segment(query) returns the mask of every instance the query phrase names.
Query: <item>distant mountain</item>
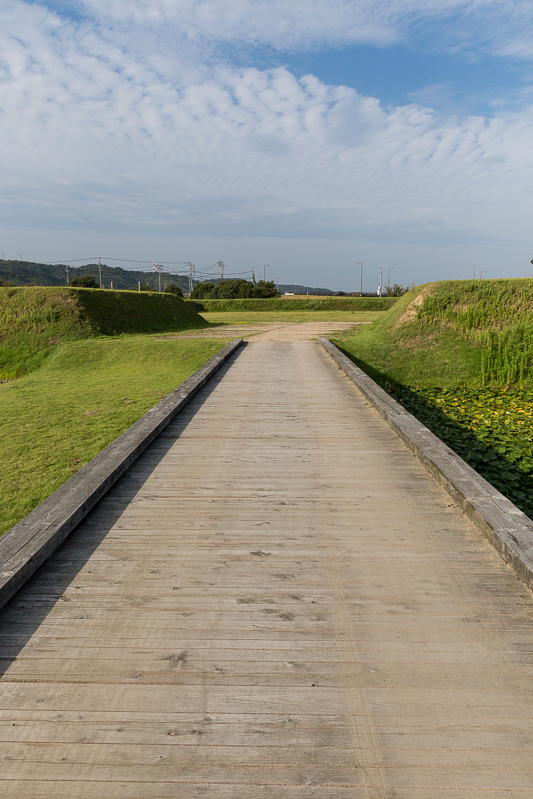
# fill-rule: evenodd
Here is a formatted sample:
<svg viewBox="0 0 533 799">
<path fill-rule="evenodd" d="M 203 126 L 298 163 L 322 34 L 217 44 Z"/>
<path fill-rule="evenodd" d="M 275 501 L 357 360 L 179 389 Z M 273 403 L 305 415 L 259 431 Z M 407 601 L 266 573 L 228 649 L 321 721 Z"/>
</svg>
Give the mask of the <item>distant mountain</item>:
<svg viewBox="0 0 533 799">
<path fill-rule="evenodd" d="M 326 288 L 317 288 L 294 284 L 279 284 L 279 290 L 280 294 L 291 293 L 298 295 L 334 295 L 335 292 Z"/>
<path fill-rule="evenodd" d="M 32 262 L 12 260 L 0 260 L 0 280 L 4 280 L 16 286 L 38 285 L 43 286 L 65 286 L 67 282 L 67 265 L 52 265 Z M 144 285 L 149 285 L 156 289 L 159 285 L 159 275 L 152 271 L 148 272 L 128 270 L 103 264 L 101 266 L 103 288 L 110 288 L 112 282 L 115 289 L 137 289 L 139 281 Z M 76 267 L 68 267 L 69 279 L 83 275 L 92 275 L 99 283 L 99 266 L 97 262 Z M 188 278 L 184 276 L 173 276 L 167 273 L 161 273 L 161 286 L 163 290 L 169 283 L 174 282 L 186 293 L 189 289 Z"/>
<path fill-rule="evenodd" d="M 33 285 L 46 286 L 65 286 L 67 281 L 67 265 L 54 265 L 16 260 L 0 260 L 0 281 L 5 280 L 17 286 Z M 103 263 L 101 267 L 103 287 L 110 288 L 112 282 L 115 289 L 136 289 L 139 282 L 157 289 L 159 284 L 158 274 L 151 271 L 147 272 L 141 271 L 127 270 L 120 267 L 112 267 Z M 313 287 L 296 284 L 279 284 L 279 290 L 282 295 L 287 292 L 299 295 L 333 295 L 336 293 L 330 289 Z M 99 263 L 90 263 L 77 267 L 69 267 L 69 280 L 76 276 L 91 275 L 99 283 Z M 165 272 L 161 276 L 163 290 L 169 283 L 174 282 L 187 294 L 189 290 L 188 276 L 173 276 Z M 201 281 L 193 280 L 194 285 Z"/>
</svg>

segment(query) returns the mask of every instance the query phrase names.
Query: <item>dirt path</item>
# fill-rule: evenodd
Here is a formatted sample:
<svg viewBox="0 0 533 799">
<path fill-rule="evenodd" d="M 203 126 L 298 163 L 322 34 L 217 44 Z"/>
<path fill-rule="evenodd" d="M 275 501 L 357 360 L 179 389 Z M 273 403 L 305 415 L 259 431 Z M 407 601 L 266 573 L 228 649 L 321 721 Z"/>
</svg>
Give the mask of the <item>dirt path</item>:
<svg viewBox="0 0 533 799">
<path fill-rule="evenodd" d="M 300 323 L 276 322 L 252 325 L 227 325 L 161 337 L 166 340 L 171 339 L 225 338 L 242 338 L 246 341 L 303 341 L 316 339 L 322 336 L 328 336 L 349 330 L 361 324 L 369 324 L 369 322 L 356 322 L 334 321 L 324 322 L 314 321 Z"/>
</svg>

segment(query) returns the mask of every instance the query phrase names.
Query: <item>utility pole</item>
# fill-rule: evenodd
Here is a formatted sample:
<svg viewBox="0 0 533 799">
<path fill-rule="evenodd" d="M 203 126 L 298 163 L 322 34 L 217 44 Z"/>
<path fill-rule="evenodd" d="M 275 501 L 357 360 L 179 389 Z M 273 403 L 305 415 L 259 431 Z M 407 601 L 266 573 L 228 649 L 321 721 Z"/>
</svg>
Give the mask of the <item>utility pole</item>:
<svg viewBox="0 0 533 799">
<path fill-rule="evenodd" d="M 158 272 L 158 291 L 161 292 L 161 276 L 162 266 L 161 264 L 157 264 Z"/>
<path fill-rule="evenodd" d="M 101 263 L 101 259 L 99 256 L 98 260 L 99 268 L 99 283 L 101 289 L 102 287 L 102 280 Z"/>
<path fill-rule="evenodd" d="M 380 266 L 380 273 L 378 289 L 377 293 L 380 298 L 382 295 L 382 270 L 383 268 L 381 264 Z"/>
<path fill-rule="evenodd" d="M 279 277 L 276 277 L 277 290 L 279 294 Z"/>
<path fill-rule="evenodd" d="M 387 286 L 390 287 L 391 287 L 391 276 L 390 278 L 391 271 L 392 271 L 396 268 L 394 267 L 389 267 L 388 272 L 388 282 Z"/>
<path fill-rule="evenodd" d="M 70 268 L 69 265 L 66 265 L 65 270 L 66 268 L 66 282 L 67 288 L 69 285 L 69 272 Z"/>
<path fill-rule="evenodd" d="M 355 264 L 360 266 L 360 295 L 362 298 L 363 290 L 363 263 L 361 262 L 355 262 L 357 263 Z"/>
<path fill-rule="evenodd" d="M 471 270 L 473 270 L 473 278 L 475 281 L 476 277 L 476 267 L 474 266 L 472 267 L 467 267 Z"/>
<path fill-rule="evenodd" d="M 483 279 L 483 274 L 487 272 L 487 270 L 480 270 L 480 279 Z"/>
<path fill-rule="evenodd" d="M 269 269 L 269 264 L 265 264 L 264 267 L 264 282 L 266 282 L 266 271 L 268 267 Z"/>
<path fill-rule="evenodd" d="M 193 264 L 190 262 L 188 262 L 189 276 L 189 297 L 191 296 L 193 289 Z"/>
<path fill-rule="evenodd" d="M 255 275 L 254 270 L 252 265 L 252 282 L 255 287 Z"/>
<path fill-rule="evenodd" d="M 218 263 L 219 268 L 220 272 L 220 281 L 223 282 L 224 280 L 224 265 L 223 261 L 220 260 Z"/>
</svg>

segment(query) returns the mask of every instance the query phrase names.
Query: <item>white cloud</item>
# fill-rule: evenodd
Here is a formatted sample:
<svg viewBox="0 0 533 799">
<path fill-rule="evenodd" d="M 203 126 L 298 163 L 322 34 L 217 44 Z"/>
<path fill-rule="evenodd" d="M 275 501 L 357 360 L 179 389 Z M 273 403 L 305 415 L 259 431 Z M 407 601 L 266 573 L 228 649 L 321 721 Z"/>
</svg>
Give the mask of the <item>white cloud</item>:
<svg viewBox="0 0 533 799">
<path fill-rule="evenodd" d="M 195 61 L 184 39 L 163 38 L 158 52 L 124 30 L 124 16 L 158 25 L 179 18 L 188 36 L 253 38 L 253 31 L 261 31 L 262 41 L 272 42 L 286 33 L 286 42 L 357 35 L 370 22 L 391 36 L 401 9 L 419 12 L 420 3 L 382 3 L 388 23 L 383 26 L 365 3 L 305 3 L 309 19 L 301 25 L 274 3 L 261 3 L 228 2 L 223 24 L 216 27 L 219 3 L 110 3 L 110 13 L 122 21 L 121 31 L 67 18 L 42 7 L 9 0 L 5 3 L 7 23 L 0 33 L 0 165 L 3 189 L 0 204 L 3 218 L 16 225 L 89 228 L 102 232 L 123 231 L 199 234 L 354 238 L 463 236 L 466 241 L 498 236 L 503 240 L 523 239 L 531 220 L 533 108 L 526 105 L 518 116 L 501 110 L 492 119 L 443 117 L 419 102 L 391 109 L 346 87 L 329 86 L 310 75 L 299 80 L 286 68 L 263 70 Z M 493 7 L 491 3 L 435 3 L 423 6 L 432 13 Z M 96 0 L 90 1 L 93 14 L 105 13 Z M 296 1 L 290 14 L 298 14 L 303 6 Z"/>
</svg>

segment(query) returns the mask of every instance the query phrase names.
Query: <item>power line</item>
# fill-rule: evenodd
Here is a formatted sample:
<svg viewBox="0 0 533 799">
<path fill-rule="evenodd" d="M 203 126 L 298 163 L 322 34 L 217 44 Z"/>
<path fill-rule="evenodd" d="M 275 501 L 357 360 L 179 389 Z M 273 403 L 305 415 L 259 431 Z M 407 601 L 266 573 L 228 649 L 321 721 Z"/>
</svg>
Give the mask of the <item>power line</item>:
<svg viewBox="0 0 533 799">
<path fill-rule="evenodd" d="M 106 256 L 89 256 L 91 257 L 72 259 L 58 259 L 45 262 L 40 262 L 46 265 L 63 265 L 64 263 L 83 262 L 81 261 L 97 263 L 99 257 L 106 261 L 111 261 L 127 263 L 147 264 L 148 265 L 153 263 L 153 261 L 149 259 L 144 260 L 140 260 L 121 258 L 114 258 Z M 160 262 L 164 264 L 187 264 L 187 261 L 182 261 L 172 260 L 174 261 Z"/>
<path fill-rule="evenodd" d="M 153 263 L 153 260 L 139 260 L 120 258 L 113 258 L 105 256 L 101 256 L 104 260 L 111 261 L 128 263 L 132 263 L 149 264 Z M 185 261 L 172 260 L 167 262 L 157 262 L 162 265 L 169 264 L 186 264 L 189 262 Z"/>
<path fill-rule="evenodd" d="M 100 270 L 103 265 L 102 261 L 107 262 L 139 264 L 148 267 L 155 261 L 148 259 L 144 260 L 138 259 L 118 258 L 106 256 L 89 256 L 91 257 L 79 258 L 58 259 L 40 263 L 48 265 L 61 266 L 68 264 L 79 263 L 83 266 L 91 267 L 96 265 Z M 190 261 L 180 261 L 175 259 L 171 261 L 156 261 L 159 272 L 170 274 L 173 278 L 180 277 L 186 277 Z M 200 268 L 194 267 L 194 281 L 201 281 L 216 278 L 220 280 L 221 266 L 222 260 Z M 226 272 L 226 266 L 222 266 L 222 280 L 226 279 L 246 277 L 254 277 L 253 269 L 237 272 Z M 180 267 L 180 275 L 176 275 L 173 268 L 175 265 Z M 181 266 L 188 267 L 183 276 L 181 273 Z"/>
</svg>

